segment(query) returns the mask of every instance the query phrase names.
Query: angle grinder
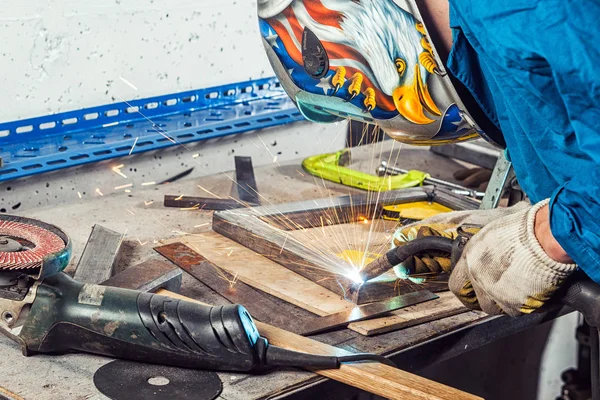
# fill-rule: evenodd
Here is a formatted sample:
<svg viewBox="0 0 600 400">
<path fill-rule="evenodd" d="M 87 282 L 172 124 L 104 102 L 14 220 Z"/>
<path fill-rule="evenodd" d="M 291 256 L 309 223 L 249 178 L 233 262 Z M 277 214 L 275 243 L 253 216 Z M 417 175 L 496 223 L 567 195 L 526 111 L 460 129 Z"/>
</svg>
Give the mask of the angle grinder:
<svg viewBox="0 0 600 400">
<path fill-rule="evenodd" d="M 276 366 L 322 368 L 326 369 L 339 368 L 341 362 L 370 360 L 390 364 L 386 358 L 370 354 L 359 354 L 342 357 L 316 355 L 290 351 L 270 345 L 260 334 L 248 311 L 242 305 L 207 306 L 168 297 L 126 289 L 79 283 L 63 272 L 71 258 L 71 243 L 69 237 L 57 227 L 40 221 L 16 216 L 0 215 L 0 331 L 19 343 L 25 356 L 41 353 L 61 353 L 78 351 L 131 360 L 191 368 L 246 372 L 257 371 Z"/>
</svg>

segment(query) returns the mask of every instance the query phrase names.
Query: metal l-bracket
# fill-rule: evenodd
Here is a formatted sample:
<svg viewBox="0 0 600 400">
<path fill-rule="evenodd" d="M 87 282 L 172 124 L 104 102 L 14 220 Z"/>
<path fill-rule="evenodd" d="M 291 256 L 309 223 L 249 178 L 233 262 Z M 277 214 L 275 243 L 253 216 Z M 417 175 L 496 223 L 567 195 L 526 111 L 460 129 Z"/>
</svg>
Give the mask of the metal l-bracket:
<svg viewBox="0 0 600 400">
<path fill-rule="evenodd" d="M 481 202 L 480 209 L 484 210 L 496 208 L 498 205 L 505 187 L 507 183 L 514 177 L 514 171 L 512 167 L 512 163 L 506 159 L 504 152 L 501 152 L 499 156 L 491 177 L 484 197 Z"/>
</svg>

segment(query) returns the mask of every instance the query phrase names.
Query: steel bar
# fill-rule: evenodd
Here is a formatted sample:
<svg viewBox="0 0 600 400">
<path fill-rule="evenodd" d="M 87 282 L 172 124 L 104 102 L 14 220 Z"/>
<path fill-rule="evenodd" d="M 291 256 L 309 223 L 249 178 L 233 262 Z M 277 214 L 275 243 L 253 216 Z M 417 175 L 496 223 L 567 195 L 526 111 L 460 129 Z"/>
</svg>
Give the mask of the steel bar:
<svg viewBox="0 0 600 400">
<path fill-rule="evenodd" d="M 306 323 L 301 331 L 296 333 L 306 336 L 332 330 L 341 327 L 345 327 L 350 323 L 378 317 L 399 309 L 440 298 L 432 292 L 426 290 L 422 290 L 395 297 L 385 301 L 372 303 L 355 307 L 351 310 L 312 319 Z"/>
<path fill-rule="evenodd" d="M 227 210 L 257 205 L 253 203 L 245 203 L 238 200 L 230 199 L 224 199 L 200 197 L 188 196 L 184 196 L 164 195 L 164 207 L 187 208 L 197 208 L 200 210 Z"/>
<path fill-rule="evenodd" d="M 493 169 L 497 161 L 500 151 L 496 148 L 480 140 L 472 142 L 468 142 L 439 146 L 432 146 L 430 149 L 431 152 L 463 161 L 489 169 Z"/>
<path fill-rule="evenodd" d="M 257 187 L 252 161 L 251 157 L 239 156 L 235 156 L 235 167 L 238 197 L 241 200 L 245 202 L 260 204 L 260 200 Z"/>
<path fill-rule="evenodd" d="M 430 177 L 424 180 L 424 184 L 437 186 L 436 185 L 442 186 L 452 191 L 453 193 L 461 195 L 466 195 L 475 198 L 481 198 L 485 195 L 483 192 L 475 191 L 461 185 L 439 179 Z M 408 170 L 388 165 L 387 161 L 382 161 L 380 165 L 377 170 L 378 175 L 389 174 L 395 175 L 408 173 Z"/>
<path fill-rule="evenodd" d="M 145 292 L 153 292 L 159 289 L 165 289 L 179 294 L 182 281 L 182 273 L 180 268 L 175 265 L 158 260 L 154 260 L 150 259 L 136 265 L 132 266 L 117 274 L 102 283 L 100 285 L 138 290 Z"/>
<path fill-rule="evenodd" d="M 106 228 L 100 225 L 96 224 L 93 228 L 90 236 L 79 261 L 74 275 L 74 279 L 83 283 L 98 284 L 107 280 L 113 275 L 113 271 L 119 260 L 122 241 L 124 235 Z"/>
<path fill-rule="evenodd" d="M 485 194 L 481 204 L 480 209 L 492 209 L 497 207 L 502 196 L 507 183 L 514 175 L 514 173 L 511 162 L 507 160 L 503 153 L 498 158 L 498 160 L 494 169 Z"/>
</svg>

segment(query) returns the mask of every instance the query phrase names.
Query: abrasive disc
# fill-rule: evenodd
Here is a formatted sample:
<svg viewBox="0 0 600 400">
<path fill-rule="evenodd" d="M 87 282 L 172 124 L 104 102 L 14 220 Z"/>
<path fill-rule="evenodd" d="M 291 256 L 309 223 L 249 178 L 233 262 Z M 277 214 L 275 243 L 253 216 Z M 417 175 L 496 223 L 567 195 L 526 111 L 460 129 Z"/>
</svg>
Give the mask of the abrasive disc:
<svg viewBox="0 0 600 400">
<path fill-rule="evenodd" d="M 222 382 L 216 373 L 211 371 L 189 369 L 121 360 L 116 360 L 105 365 L 97 370 L 94 376 L 94 383 L 97 389 L 106 396 L 114 400 L 138 400 L 155 399 L 168 400 L 172 399 L 183 400 L 212 400 L 219 396 L 222 390 Z"/>
</svg>

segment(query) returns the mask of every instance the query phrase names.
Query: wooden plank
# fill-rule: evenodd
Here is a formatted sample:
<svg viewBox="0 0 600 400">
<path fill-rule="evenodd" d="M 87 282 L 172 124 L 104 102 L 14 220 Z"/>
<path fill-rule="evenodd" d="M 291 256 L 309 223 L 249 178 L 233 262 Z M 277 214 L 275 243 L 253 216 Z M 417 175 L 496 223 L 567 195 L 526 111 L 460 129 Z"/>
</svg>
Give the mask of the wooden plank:
<svg viewBox="0 0 600 400">
<path fill-rule="evenodd" d="M 213 215 L 213 230 L 238 242 L 264 256 L 340 295 L 351 300 L 357 304 L 362 304 L 385 299 L 417 290 L 417 286 L 406 280 L 396 280 L 393 274 L 358 285 L 351 277 L 352 266 L 342 261 L 335 255 L 312 248 L 307 248 L 306 244 L 293 238 L 289 233 L 269 224 L 264 218 L 275 216 L 280 219 L 285 219 L 286 214 L 313 211 L 320 213 L 327 211 L 332 224 L 345 221 L 344 214 L 353 214 L 363 206 L 372 205 L 379 207 L 386 205 L 435 199 L 436 202 L 454 209 L 475 208 L 476 203 L 464 198 L 458 198 L 441 189 L 433 192 L 431 188 L 414 188 L 384 193 L 380 196 L 368 195 L 354 195 L 331 199 L 327 199 L 219 212 Z M 435 292 L 447 289 L 447 276 L 443 274 L 429 279 L 418 287 Z M 290 228 L 294 228 L 294 223 L 290 222 Z"/>
<path fill-rule="evenodd" d="M 426 303 L 405 308 L 400 310 L 394 311 L 392 316 L 367 320 L 349 324 L 348 328 L 364 336 L 370 336 L 389 332 L 406 328 L 427 322 L 437 320 L 454 315 L 469 311 L 451 292 L 438 293 L 439 299 Z"/>
<path fill-rule="evenodd" d="M 476 400 L 481 398 L 393 367 L 378 363 L 343 363 L 339 369 L 323 370 L 313 370 L 313 372 L 382 397 L 390 399 L 415 400 Z M 290 350 L 314 354 L 343 356 L 354 354 L 342 349 L 332 346 L 256 321 L 256 325 L 261 335 L 268 339 L 270 344 Z M 197 301 L 162 289 L 158 294 L 190 301 Z"/>
<path fill-rule="evenodd" d="M 114 269 L 119 260 L 121 246 L 124 234 L 113 231 L 98 224 L 93 227 L 90 236 L 79 261 L 74 275 L 74 279 L 83 283 L 99 284 L 107 280 L 113 275 Z"/>
<path fill-rule="evenodd" d="M 234 241 L 214 232 L 207 232 L 174 239 L 169 242 L 182 241 L 212 262 L 232 274 L 237 275 L 238 279 L 249 285 L 304 309 L 321 316 L 339 312 L 351 309 L 355 306 L 352 302 L 345 300 L 340 296 L 262 256 Z"/>
</svg>

